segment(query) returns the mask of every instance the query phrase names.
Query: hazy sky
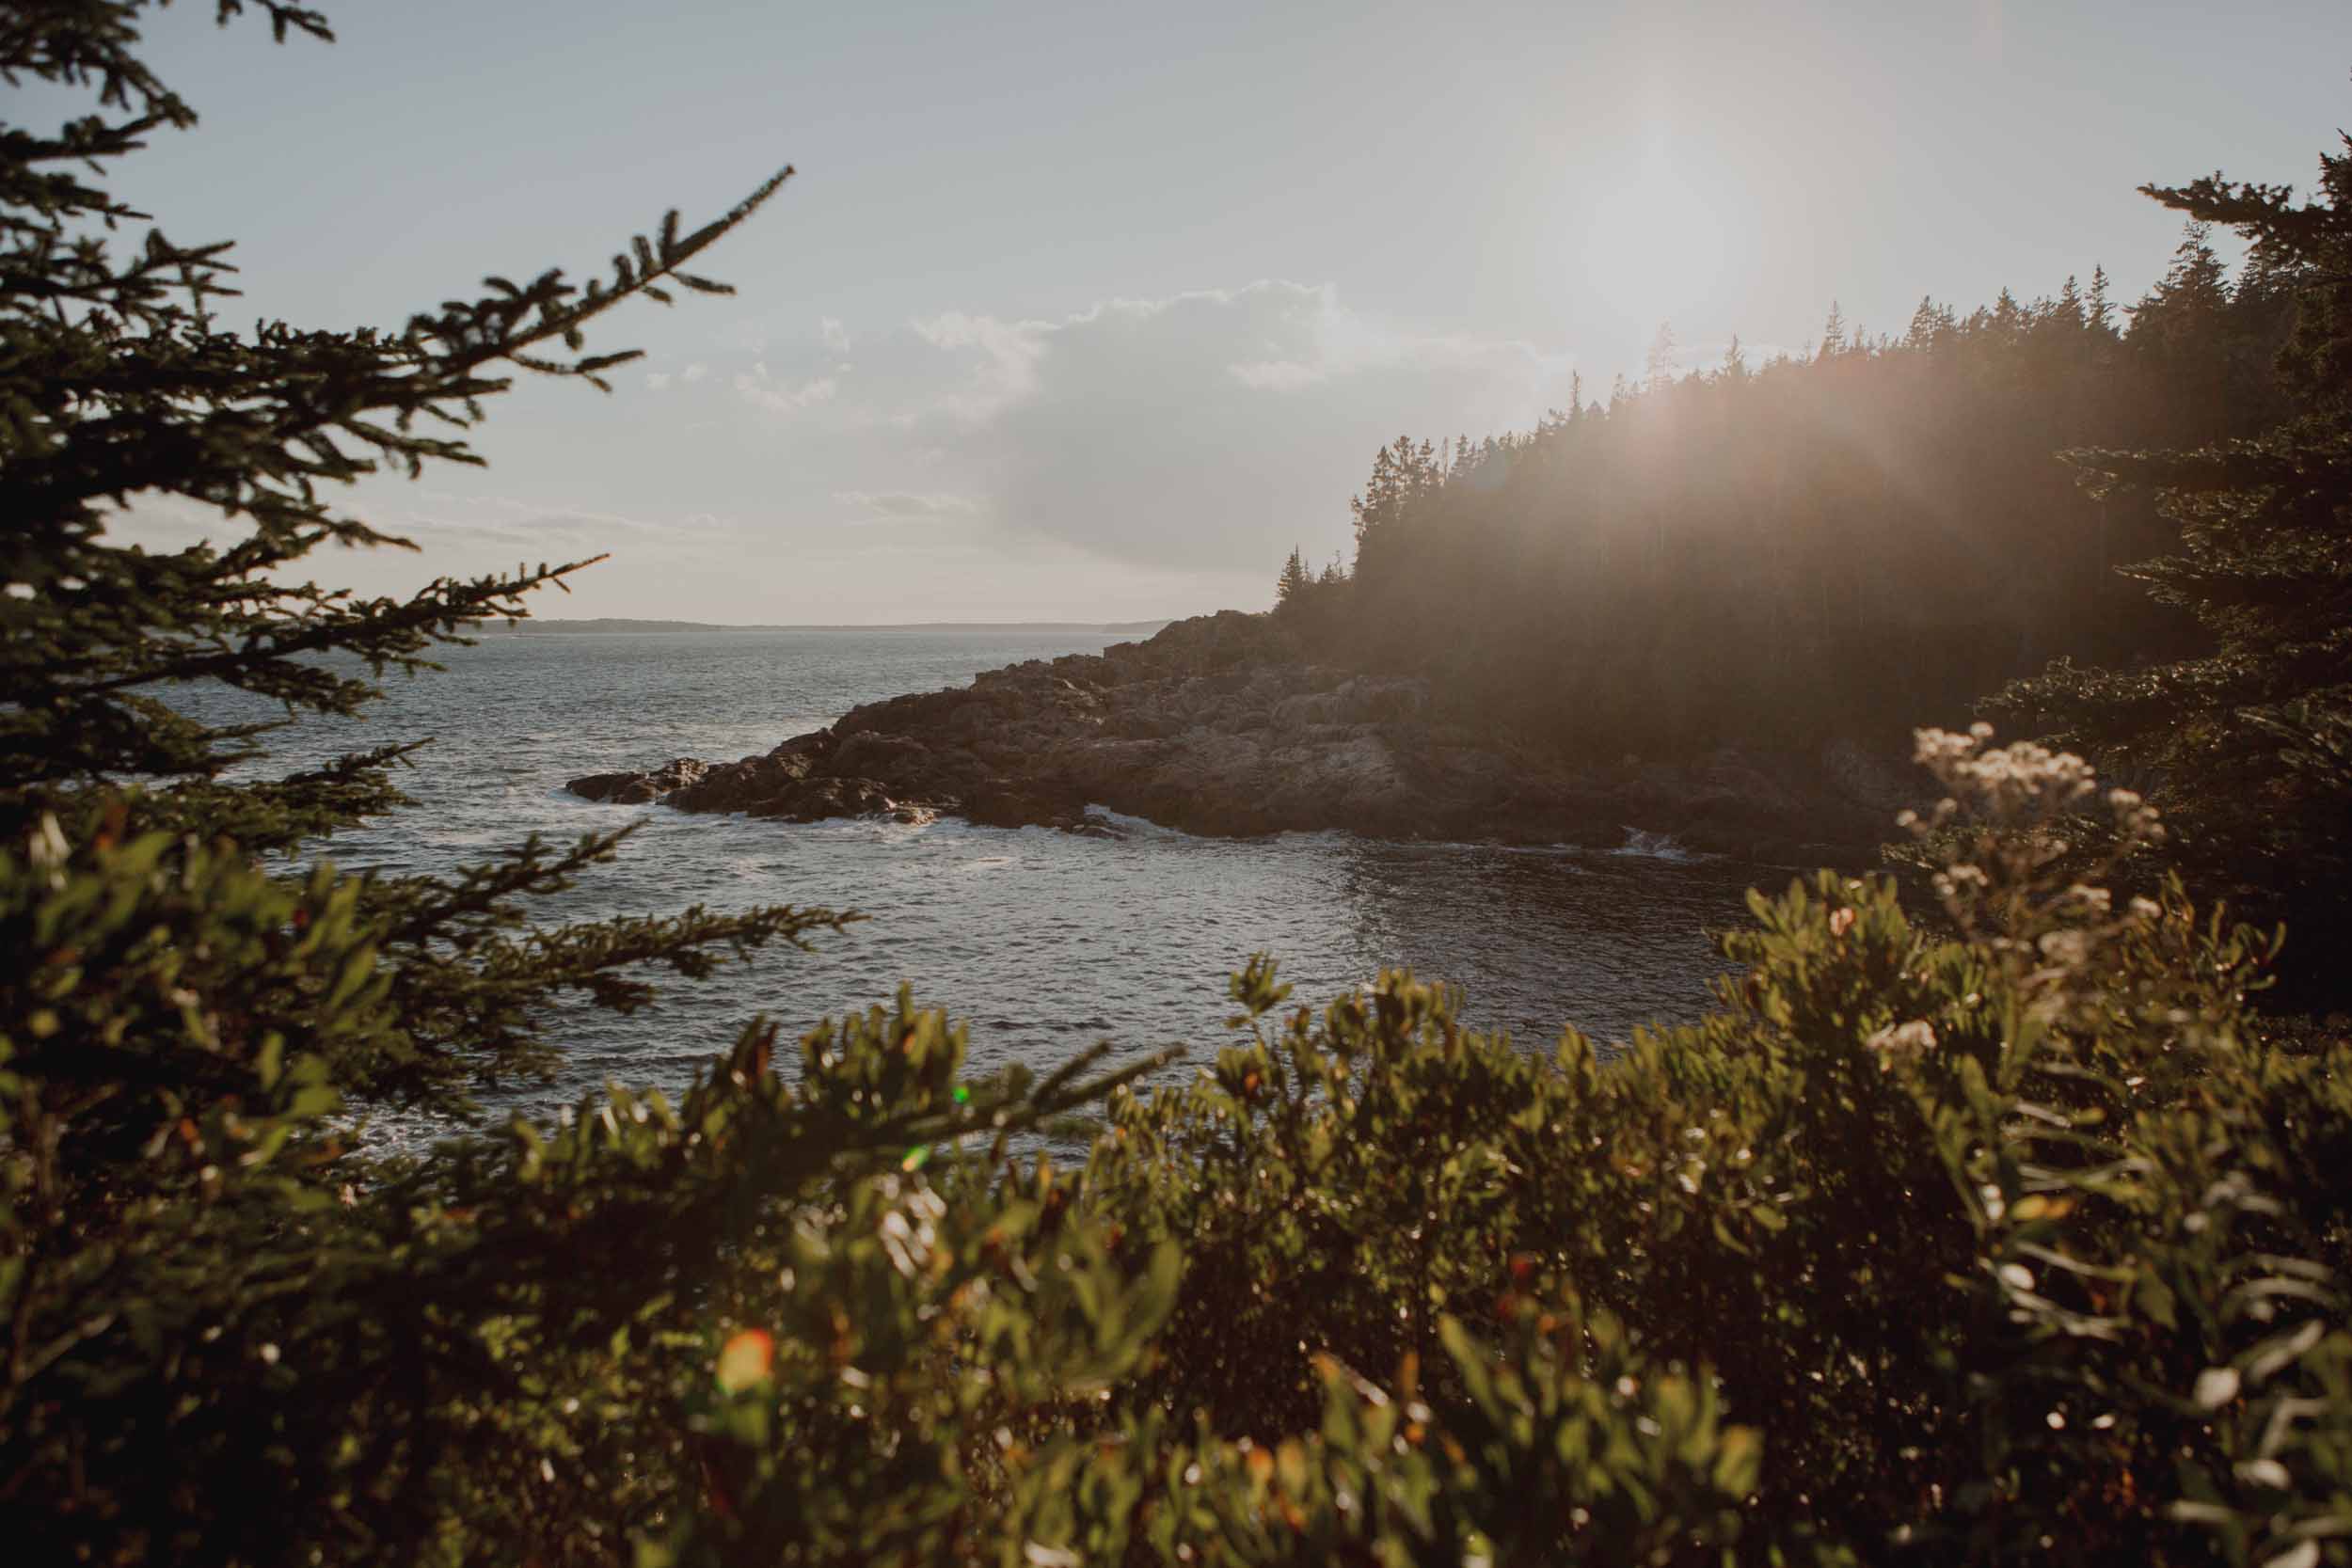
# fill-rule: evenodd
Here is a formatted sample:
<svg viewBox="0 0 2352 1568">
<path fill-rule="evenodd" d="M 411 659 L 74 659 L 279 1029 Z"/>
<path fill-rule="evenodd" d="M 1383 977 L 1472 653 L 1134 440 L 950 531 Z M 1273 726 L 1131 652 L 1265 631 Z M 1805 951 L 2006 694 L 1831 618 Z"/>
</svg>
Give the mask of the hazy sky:
<svg viewBox="0 0 2352 1568">
<path fill-rule="evenodd" d="M 478 443 L 494 467 L 367 487 L 358 509 L 427 550 L 322 558 L 319 576 L 381 592 L 528 561 L 612 551 L 550 613 L 780 622 L 1131 618 L 1262 605 L 1293 542 L 1323 560 L 1347 542 L 1347 501 L 1385 437 L 1520 428 L 1565 399 L 1571 370 L 1598 396 L 1670 320 L 1687 363 L 1713 361 L 1734 331 L 1760 352 L 1809 341 L 1835 298 L 1851 325 L 1899 331 L 1923 293 L 1969 309 L 2007 286 L 2030 298 L 2103 261 L 2126 299 L 2162 271 L 2179 225 L 2133 187 L 2214 170 L 2304 184 L 2352 105 L 2352 10 L 2342 0 L 1804 3 L 987 5 L 779 5 L 742 0 L 326 0 L 342 41 L 272 48 L 258 25 L 216 31 L 195 3 L 154 19 L 151 56 L 203 120 L 127 165 L 120 184 L 182 240 L 237 238 L 250 313 L 312 325 L 392 325 L 493 273 L 596 264 L 672 204 L 694 226 L 787 161 L 798 178 L 707 266 L 741 293 L 627 311 L 591 346 L 647 348 L 607 399 L 581 386 L 528 387 L 500 404 Z"/>
</svg>

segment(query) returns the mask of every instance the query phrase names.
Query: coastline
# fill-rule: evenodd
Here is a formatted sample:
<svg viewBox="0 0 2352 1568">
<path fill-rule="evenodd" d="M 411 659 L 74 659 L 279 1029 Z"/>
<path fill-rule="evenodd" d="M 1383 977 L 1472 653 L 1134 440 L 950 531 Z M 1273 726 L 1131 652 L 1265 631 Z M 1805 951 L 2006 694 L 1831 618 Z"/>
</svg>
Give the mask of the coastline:
<svg viewBox="0 0 2352 1568">
<path fill-rule="evenodd" d="M 571 779 L 566 787 L 583 799 L 799 821 L 859 816 L 918 822 L 947 815 L 992 826 L 1044 825 L 1080 833 L 1104 831 L 1089 806 L 1205 837 L 1340 830 L 1382 839 L 1616 847 L 1633 835 L 1668 836 L 1688 849 L 1766 863 L 1855 865 L 1872 863 L 1904 791 L 1898 770 L 1849 745 L 1808 755 L 1724 750 L 1696 759 L 1569 766 L 1502 736 L 1449 721 L 1420 677 L 1367 674 L 1303 661 L 1271 617 L 1226 611 L 1171 624 L 1149 640 L 981 673 L 968 687 L 903 695 L 855 708 L 828 728 L 787 738 L 766 754 L 722 762 L 691 757 Z"/>
</svg>

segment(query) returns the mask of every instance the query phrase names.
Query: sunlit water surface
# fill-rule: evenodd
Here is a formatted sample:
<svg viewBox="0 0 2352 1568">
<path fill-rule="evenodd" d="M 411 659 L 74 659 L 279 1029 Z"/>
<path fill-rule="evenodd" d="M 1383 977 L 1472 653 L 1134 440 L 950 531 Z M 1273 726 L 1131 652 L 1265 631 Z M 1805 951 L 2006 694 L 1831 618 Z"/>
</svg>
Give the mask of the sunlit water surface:
<svg viewBox="0 0 2352 1568">
<path fill-rule="evenodd" d="M 826 723 L 859 702 L 968 682 L 974 673 L 1021 659 L 1095 651 L 1117 638 L 1025 632 L 802 631 L 761 633 L 516 635 L 501 631 L 445 655 L 446 673 L 390 682 L 387 698 L 359 721 L 307 721 L 271 740 L 278 768 L 394 739 L 435 737 L 402 782 L 417 806 L 329 841 L 325 851 L 347 866 L 441 872 L 537 832 L 561 840 L 629 820 L 640 825 L 616 862 L 539 908 L 548 921 L 783 903 L 862 911 L 868 921 L 817 939 L 814 954 L 775 950 L 703 984 L 667 981 L 660 1005 L 628 1018 L 566 1008 L 555 1023 L 566 1058 L 558 1083 L 500 1091 L 486 1108 L 547 1111 L 610 1079 L 674 1092 L 756 1011 L 800 1029 L 822 1016 L 888 1000 L 900 981 L 970 1023 L 975 1066 L 1048 1065 L 1101 1039 L 1123 1056 L 1182 1042 L 1197 1065 L 1226 1038 L 1224 978 L 1258 949 L 1277 955 L 1298 1001 L 1327 1001 L 1392 965 L 1463 986 L 1470 1021 L 1547 1047 L 1569 1021 L 1604 1042 L 1650 1019 L 1687 1020 L 1703 1007 L 1719 964 L 1705 933 L 1741 919 L 1744 887 L 1787 874 L 1685 857 L 1645 840 L 1616 853 L 1370 841 L 1334 832 L 1237 841 L 1195 838 L 1120 819 L 1114 838 L 937 822 L 921 828 L 858 820 L 801 825 L 590 803 L 563 791 L 566 778 L 684 756 L 734 759 Z M 209 717 L 259 716 L 236 693 L 183 697 Z"/>
</svg>

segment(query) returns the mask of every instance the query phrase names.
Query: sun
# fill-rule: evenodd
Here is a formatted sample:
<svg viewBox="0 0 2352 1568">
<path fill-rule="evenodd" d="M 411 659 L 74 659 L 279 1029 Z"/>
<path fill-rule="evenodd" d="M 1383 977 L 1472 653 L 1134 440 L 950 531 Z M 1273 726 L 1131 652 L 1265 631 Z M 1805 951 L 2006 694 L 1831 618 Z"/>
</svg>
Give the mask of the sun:
<svg viewBox="0 0 2352 1568">
<path fill-rule="evenodd" d="M 1618 168 L 1592 187 L 1578 227 L 1577 265 L 1571 286 L 1610 313 L 1646 326 L 1688 314 L 1715 293 L 1723 280 L 1725 239 L 1713 203 L 1679 173 L 1666 152 L 1654 149 L 1630 166 Z"/>
</svg>

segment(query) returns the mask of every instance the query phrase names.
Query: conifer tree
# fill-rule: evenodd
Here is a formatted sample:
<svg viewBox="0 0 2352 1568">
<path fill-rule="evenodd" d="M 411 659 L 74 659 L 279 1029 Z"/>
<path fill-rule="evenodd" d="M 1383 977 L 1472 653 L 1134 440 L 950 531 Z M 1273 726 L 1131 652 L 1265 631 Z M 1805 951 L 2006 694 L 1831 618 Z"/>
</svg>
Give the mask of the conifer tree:
<svg viewBox="0 0 2352 1568">
<path fill-rule="evenodd" d="M 320 545 L 403 546 L 331 502 L 337 487 L 370 473 L 479 460 L 465 442 L 487 402 L 523 372 L 602 385 L 630 352 L 590 352 L 582 332 L 624 302 L 727 290 L 691 269 L 784 184 L 780 170 L 716 222 L 683 230 L 674 213 L 584 283 L 553 270 L 500 277 L 393 330 L 229 329 L 229 246 L 119 234 L 146 221 L 101 182 L 119 158 L 196 119 L 138 55 L 145 0 L 10 0 L 0 7 L 0 77 L 95 103 L 54 129 L 0 135 L 0 1531 L 22 1562 L 612 1560 L 624 1522 L 670 1507 L 687 1465 L 667 1360 L 715 1274 L 747 1252 L 779 1201 L 933 1139 L 1074 1103 L 1068 1076 L 1029 1097 L 955 1090 L 960 1044 L 935 1015 L 882 1016 L 813 1052 L 801 1085 L 778 1077 L 772 1026 L 750 1025 L 678 1101 L 615 1091 L 558 1128 L 517 1122 L 417 1165 L 354 1151 L 352 1113 L 389 1103 L 462 1116 L 475 1085 L 546 1069 L 561 1054 L 549 1005 L 562 996 L 626 1013 L 652 1001 L 649 967 L 688 978 L 839 924 L 829 911 L 773 908 L 531 928 L 527 909 L 613 854 L 625 833 L 593 832 L 567 848 L 532 842 L 440 877 L 358 878 L 304 859 L 321 835 L 397 803 L 396 746 L 283 777 L 259 776 L 268 726 L 213 726 L 170 705 L 176 688 L 215 681 L 315 717 L 356 713 L 386 672 L 428 670 L 432 651 L 587 562 L 432 585 L 405 599 L 356 597 L 297 575 Z M 153 552 L 120 538 L 121 513 L 166 499 L 215 515 L 220 542 Z M 221 23 L 259 12 L 278 40 L 330 37 L 320 13 L 281 0 L 216 0 Z M 602 1475 L 580 1476 L 576 1455 L 609 1443 Z"/>
<path fill-rule="evenodd" d="M 1839 305 L 1834 300 L 1824 325 L 1819 352 L 1821 358 L 1829 358 L 1846 351 L 1849 346 L 1847 327 Z"/>
<path fill-rule="evenodd" d="M 1309 587 L 1311 580 L 1305 566 L 1301 550 L 1295 545 L 1286 561 L 1277 583 L 1277 607 L 1294 606 L 1298 603 Z"/>
<path fill-rule="evenodd" d="M 1995 1561 L 2163 1561 L 2339 1562 L 2352 1535 L 2352 1346 L 2342 1300 L 2352 1053 L 2324 1037 L 2279 1052 L 2244 1016 L 2260 944 L 2207 926 L 2183 899 L 2112 900 L 2062 865 L 2050 836 L 2096 788 L 2081 759 L 1923 731 L 1965 859 L 1943 866 L 1944 931 L 1917 926 L 1891 883 L 1824 874 L 1755 908 L 1714 1013 L 1603 1058 L 1573 1029 L 1547 1054 L 1466 1025 L 1452 991 L 1391 973 L 1317 1014 L 1257 958 L 1230 986 L 1235 1043 L 1192 1082 L 1111 1099 L 1084 1171 L 1011 1170 L 1004 1137 L 1147 1070 L 961 1085 L 961 1034 L 907 1002 L 811 1029 L 787 1083 L 774 1028 L 755 1021 L 675 1100 L 620 1089 L 406 1160 L 356 1150 L 350 1113 L 396 1098 L 450 1111 L 477 1079 L 548 1060 L 551 994 L 635 1007 L 648 961 L 691 975 L 758 943 L 799 942 L 833 917 L 787 909 L 530 931 L 525 908 L 616 847 L 610 836 L 424 879 L 354 879 L 313 860 L 318 835 L 392 802 L 385 752 L 254 783 L 267 734 L 197 724 L 167 704 L 176 682 L 215 679 L 313 715 L 347 714 L 402 670 L 570 566 L 363 601 L 289 578 L 318 544 L 393 545 L 323 499 L 359 472 L 469 459 L 462 434 L 516 371 L 592 378 L 617 362 L 576 335 L 622 298 L 723 287 L 681 270 L 776 187 L 687 236 L 666 222 L 589 287 L 546 272 L 384 333 L 224 332 L 208 311 L 228 266 L 220 246 L 110 248 L 108 228 L 141 221 L 95 184 L 111 160 L 193 118 L 137 60 L 142 0 L 0 0 L 0 74 L 100 95 L 98 116 L 0 138 L 0 478 L 13 506 L 0 573 L 0 1535 L 12 1563 L 773 1564 L 1879 1561 L 1894 1547 Z M 2192 522 L 2242 540 L 2277 635 L 2249 647 L 2297 692 L 2336 668 L 2352 283 L 2342 164 L 2325 214 L 2249 186 L 2186 194 L 2249 226 L 2307 292 L 2291 359 L 2307 413 L 2276 437 L 2159 462 Z M 1396 563 L 1512 497 L 1447 479 L 1428 442 L 1384 448 L 1364 506 Z M 151 555 L 119 541 L 115 508 L 158 495 L 215 508 L 229 543 Z M 278 0 L 216 0 L 218 12 L 324 38 L 320 17 Z M 1549 482 L 1534 440 L 1506 436 L 1478 457 Z M 1692 377 L 1659 400 L 1667 413 L 1738 390 Z M 2119 845 L 2154 832 L 2153 813 L 2111 799 Z M 1562 442 L 1598 447 L 1617 420 L 1589 405 Z M 937 1145 L 983 1132 L 988 1157 L 925 1164 Z M 1867 346 L 1812 381 L 1865 379 L 1883 351 Z"/>
<path fill-rule="evenodd" d="M 2185 451 L 2078 451 L 2069 455 L 2097 488 L 2153 488 L 2182 532 L 2179 551 L 2127 569 L 2157 600 L 2191 610 L 2214 640 L 2202 656 L 2135 670 L 2090 670 L 2063 665 L 2008 689 L 1990 707 L 2037 724 L 2092 753 L 2143 768 L 2173 822 L 2171 856 L 2207 888 L 2247 900 L 2249 913 L 2288 919 L 2302 973 L 2342 974 L 2352 927 L 2352 145 L 2323 158 L 2316 199 L 2298 203 L 2290 187 L 2204 178 L 2180 187 L 2143 186 L 2146 195 L 2190 216 L 2190 232 L 2153 303 L 2160 312 L 2201 317 L 2225 300 L 2206 227 L 2221 223 L 2245 235 L 2265 278 L 2299 302 L 2298 319 L 2278 366 L 2297 412 L 2267 435 Z"/>
<path fill-rule="evenodd" d="M 2113 307 L 2109 299 L 2109 280 L 2102 265 L 2094 265 L 2090 285 L 2086 299 L 2086 324 L 2095 331 L 2106 333 L 2113 330 Z"/>
<path fill-rule="evenodd" d="M 1677 342 L 1670 322 L 1661 321 L 1656 330 L 1645 356 L 1643 387 L 1645 391 L 1656 391 L 1670 386 L 1674 377 L 1677 350 Z"/>
</svg>

